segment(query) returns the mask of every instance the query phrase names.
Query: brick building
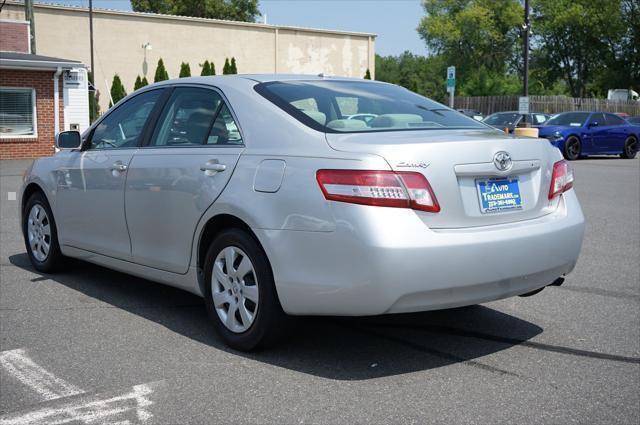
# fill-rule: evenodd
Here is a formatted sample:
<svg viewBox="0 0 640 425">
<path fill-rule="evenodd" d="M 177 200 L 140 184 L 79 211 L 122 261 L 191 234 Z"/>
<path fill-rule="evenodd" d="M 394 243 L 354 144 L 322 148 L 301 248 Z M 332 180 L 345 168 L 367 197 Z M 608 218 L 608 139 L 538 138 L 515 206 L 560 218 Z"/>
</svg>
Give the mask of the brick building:
<svg viewBox="0 0 640 425">
<path fill-rule="evenodd" d="M 32 158 L 52 154 L 54 149 L 55 134 L 63 130 L 76 129 L 82 131 L 89 126 L 87 84 L 86 68 L 80 62 L 31 54 L 29 39 L 29 22 L 1 20 L 0 25 L 0 159 Z"/>
</svg>

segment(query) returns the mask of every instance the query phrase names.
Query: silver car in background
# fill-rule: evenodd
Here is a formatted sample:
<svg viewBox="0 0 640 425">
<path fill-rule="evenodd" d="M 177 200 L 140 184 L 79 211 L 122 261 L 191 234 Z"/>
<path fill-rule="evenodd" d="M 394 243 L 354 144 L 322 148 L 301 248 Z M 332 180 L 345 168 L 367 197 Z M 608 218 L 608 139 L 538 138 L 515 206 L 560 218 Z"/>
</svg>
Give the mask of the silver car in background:
<svg viewBox="0 0 640 425">
<path fill-rule="evenodd" d="M 25 174 L 21 198 L 22 224 L 28 254 L 35 269 L 52 273 L 70 256 L 187 290 L 204 298 L 213 326 L 230 346 L 244 351 L 266 346 L 281 338 L 292 315 L 372 315 L 421 311 L 470 305 L 537 291 L 574 269 L 583 239 L 584 217 L 573 189 L 573 172 L 558 150 L 540 139 L 515 138 L 402 88 L 379 82 L 318 76 L 248 75 L 238 76 L 185 78 L 155 84 L 134 92 L 108 111 L 84 133 L 62 132 L 56 140 L 60 153 L 37 160 Z"/>
</svg>

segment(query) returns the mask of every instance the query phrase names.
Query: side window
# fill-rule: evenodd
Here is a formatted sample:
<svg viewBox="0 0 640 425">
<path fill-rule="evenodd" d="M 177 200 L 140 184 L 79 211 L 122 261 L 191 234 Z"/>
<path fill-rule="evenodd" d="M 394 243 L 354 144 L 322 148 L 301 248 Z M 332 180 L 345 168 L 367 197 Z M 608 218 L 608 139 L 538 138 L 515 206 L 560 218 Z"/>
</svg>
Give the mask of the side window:
<svg viewBox="0 0 640 425">
<path fill-rule="evenodd" d="M 150 142 L 150 146 L 191 146 L 204 144 L 211 130 L 214 119 L 222 104 L 222 99 L 219 94 L 212 90 L 197 88 L 185 88 L 176 88 L 164 107 Z"/>
<path fill-rule="evenodd" d="M 621 125 L 625 124 L 625 123 L 624 119 L 616 115 L 612 114 L 606 114 L 606 119 L 607 125 L 612 125 L 610 126 L 617 125 Z"/>
<path fill-rule="evenodd" d="M 226 104 L 223 104 L 212 126 L 206 142 L 207 145 L 224 145 L 229 146 L 238 145 L 242 145 L 242 139 L 237 125 Z"/>
<path fill-rule="evenodd" d="M 542 114 L 535 114 L 534 117 L 534 123 L 538 125 L 542 124 L 547 120 L 547 116 L 546 116 Z"/>
<path fill-rule="evenodd" d="M 605 126 L 606 124 L 604 114 L 600 113 L 594 113 L 593 115 L 592 113 L 590 120 L 589 119 L 589 124 L 598 123 L 599 126 Z"/>
<path fill-rule="evenodd" d="M 107 149 L 136 147 L 140 136 L 147 120 L 150 114 L 164 90 L 153 90 L 133 97 L 118 107 L 101 121 L 95 129 L 91 137 L 91 144 L 90 149 Z"/>
</svg>

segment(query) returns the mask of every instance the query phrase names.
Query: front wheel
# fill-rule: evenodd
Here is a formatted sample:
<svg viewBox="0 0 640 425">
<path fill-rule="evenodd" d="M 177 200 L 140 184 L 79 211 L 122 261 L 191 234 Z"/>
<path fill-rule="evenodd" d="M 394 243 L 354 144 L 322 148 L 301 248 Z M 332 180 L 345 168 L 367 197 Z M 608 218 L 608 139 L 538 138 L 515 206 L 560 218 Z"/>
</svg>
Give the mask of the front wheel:
<svg viewBox="0 0 640 425">
<path fill-rule="evenodd" d="M 205 302 L 208 313 L 217 331 L 230 347 L 243 351 L 248 351 L 272 345 L 280 339 L 284 333 L 287 318 L 281 306 L 276 292 L 273 275 L 267 256 L 253 236 L 240 229 L 228 229 L 219 234 L 212 243 L 207 253 L 204 265 L 205 279 Z"/>
<path fill-rule="evenodd" d="M 44 195 L 40 192 L 36 192 L 28 199 L 24 209 L 23 224 L 23 231 L 25 242 L 25 246 L 30 260 L 34 268 L 41 272 L 50 273 L 60 269 L 64 265 L 66 258 L 62 255 L 59 245 L 56 226 L 52 211 Z"/>
<path fill-rule="evenodd" d="M 580 157 L 581 151 L 581 143 L 579 139 L 575 136 L 571 136 L 565 141 L 563 155 L 564 153 L 565 158 L 572 161 L 576 160 Z"/>
<path fill-rule="evenodd" d="M 632 136 L 631 136 L 626 139 L 624 146 L 623 151 L 620 156 L 625 159 L 631 159 L 635 158 L 636 155 L 638 150 L 638 141 Z"/>
</svg>

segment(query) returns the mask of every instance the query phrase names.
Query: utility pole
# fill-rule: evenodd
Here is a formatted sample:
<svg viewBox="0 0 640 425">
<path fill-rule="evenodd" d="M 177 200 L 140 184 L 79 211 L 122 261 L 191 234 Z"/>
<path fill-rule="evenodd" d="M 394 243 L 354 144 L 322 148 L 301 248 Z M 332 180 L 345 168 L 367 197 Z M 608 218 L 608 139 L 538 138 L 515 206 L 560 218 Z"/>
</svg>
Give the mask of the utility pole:
<svg viewBox="0 0 640 425">
<path fill-rule="evenodd" d="M 96 110 L 95 83 L 94 85 L 95 77 L 94 57 L 93 34 L 93 13 L 92 0 L 89 0 L 89 21 L 90 43 L 90 65 L 91 71 L 90 78 L 90 82 L 93 88 L 90 92 L 90 107 L 92 110 L 90 114 L 96 119 Z"/>
<path fill-rule="evenodd" d="M 523 60 L 524 64 L 523 87 L 523 97 L 528 99 L 529 83 L 528 79 L 529 75 L 529 39 L 530 31 L 529 8 L 529 0 L 524 0 L 524 39 Z M 523 117 L 525 126 L 528 128 L 529 124 L 527 121 L 527 116 L 526 113 Z"/>
<path fill-rule="evenodd" d="M 35 22 L 33 8 L 33 0 L 25 0 L 25 20 L 29 22 L 30 34 L 30 54 L 36 54 L 36 50 L 35 27 Z"/>
<path fill-rule="evenodd" d="M 528 88 L 529 80 L 528 82 L 529 66 L 529 49 L 530 45 L 529 40 L 530 31 L 529 8 L 529 0 L 524 0 L 524 85 L 523 96 L 528 97 Z"/>
</svg>

